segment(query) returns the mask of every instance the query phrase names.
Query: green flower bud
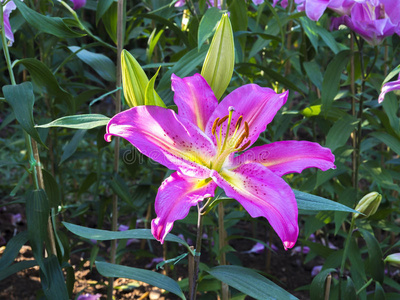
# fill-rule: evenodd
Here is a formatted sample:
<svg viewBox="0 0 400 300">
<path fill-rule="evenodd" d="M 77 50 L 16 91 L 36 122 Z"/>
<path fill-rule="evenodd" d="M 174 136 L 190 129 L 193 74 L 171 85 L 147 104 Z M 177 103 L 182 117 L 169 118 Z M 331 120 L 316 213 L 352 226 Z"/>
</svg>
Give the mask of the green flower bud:
<svg viewBox="0 0 400 300">
<path fill-rule="evenodd" d="M 232 28 L 228 15 L 224 14 L 221 19 L 214 35 L 202 68 L 201 74 L 206 80 L 214 92 L 217 99 L 218 99 L 222 96 L 229 84 L 233 74 L 235 58 L 233 33 Z"/>
<path fill-rule="evenodd" d="M 400 253 L 395 253 L 387 256 L 384 261 L 386 263 L 388 263 L 396 267 L 399 267 L 400 269 Z"/>
<path fill-rule="evenodd" d="M 362 214 L 357 213 L 353 213 L 353 218 L 366 218 L 374 214 L 377 210 L 379 206 L 382 199 L 382 197 L 379 193 L 375 192 L 371 192 L 366 195 L 360 200 L 355 209 L 356 210 Z"/>
<path fill-rule="evenodd" d="M 123 89 L 125 100 L 129 107 L 133 107 L 145 104 L 145 94 L 147 85 L 149 81 L 145 73 L 138 62 L 136 60 L 127 50 L 123 50 L 121 54 L 121 61 L 122 75 Z"/>
</svg>

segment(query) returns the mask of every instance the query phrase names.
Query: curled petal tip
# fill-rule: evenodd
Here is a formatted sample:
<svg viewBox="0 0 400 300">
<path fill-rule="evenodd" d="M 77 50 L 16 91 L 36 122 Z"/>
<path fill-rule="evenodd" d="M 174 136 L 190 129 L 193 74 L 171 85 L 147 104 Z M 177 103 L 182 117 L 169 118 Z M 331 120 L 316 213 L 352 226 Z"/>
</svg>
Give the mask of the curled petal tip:
<svg viewBox="0 0 400 300">
<path fill-rule="evenodd" d="M 111 142 L 112 135 L 107 133 L 104 135 L 104 139 L 108 142 Z"/>
<path fill-rule="evenodd" d="M 152 234 L 155 238 L 157 240 L 162 244 L 164 243 L 164 239 L 166 234 L 163 231 L 163 226 L 158 225 L 159 221 L 159 218 L 155 218 L 157 219 L 153 219 L 151 223 L 151 230 Z"/>
<path fill-rule="evenodd" d="M 285 241 L 284 243 L 283 241 L 284 248 L 286 251 L 294 246 L 296 242 L 294 241 L 295 242 L 291 241 Z"/>
</svg>

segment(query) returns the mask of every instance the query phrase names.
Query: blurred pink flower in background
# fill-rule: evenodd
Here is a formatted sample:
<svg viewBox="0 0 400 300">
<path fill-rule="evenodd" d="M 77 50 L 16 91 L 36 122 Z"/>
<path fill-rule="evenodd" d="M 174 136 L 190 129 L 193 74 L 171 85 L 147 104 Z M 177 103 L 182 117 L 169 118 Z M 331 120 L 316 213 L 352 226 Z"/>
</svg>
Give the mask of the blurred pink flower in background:
<svg viewBox="0 0 400 300">
<path fill-rule="evenodd" d="M 74 4 L 73 9 L 76 10 L 84 6 L 85 6 L 86 2 L 86 0 L 71 0 L 73 3 Z M 103 0 L 99 0 L 101 1 Z"/>
<path fill-rule="evenodd" d="M 381 92 L 379 96 L 378 101 L 379 103 L 383 102 L 386 93 L 396 90 L 400 90 L 400 73 L 398 79 L 398 80 L 385 83 L 382 87 Z"/>
</svg>

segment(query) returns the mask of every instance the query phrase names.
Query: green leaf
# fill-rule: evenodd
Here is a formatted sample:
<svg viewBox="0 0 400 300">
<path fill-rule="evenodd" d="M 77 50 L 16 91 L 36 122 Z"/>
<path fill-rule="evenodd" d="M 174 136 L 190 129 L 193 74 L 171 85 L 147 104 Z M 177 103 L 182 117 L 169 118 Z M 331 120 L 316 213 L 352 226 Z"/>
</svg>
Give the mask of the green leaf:
<svg viewBox="0 0 400 300">
<path fill-rule="evenodd" d="M 35 99 L 34 97 L 32 84 L 29 82 L 25 82 L 17 85 L 6 85 L 2 87 L 2 90 L 5 98 L 12 108 L 16 118 L 20 124 L 23 129 L 34 139 L 38 142 L 45 146 L 40 137 L 36 129 L 34 124 L 33 111 L 33 107 Z"/>
<path fill-rule="evenodd" d="M 324 299 L 325 289 L 325 285 L 326 279 L 329 274 L 333 272 L 336 272 L 336 270 L 332 268 L 330 268 L 320 272 L 313 280 L 310 287 L 310 299 L 313 300 L 322 300 Z"/>
<path fill-rule="evenodd" d="M 53 175 L 44 169 L 42 169 L 44 183 L 45 185 L 45 190 L 51 207 L 56 208 L 60 203 L 60 192 L 58 184 Z"/>
<path fill-rule="evenodd" d="M 400 155 L 400 139 L 389 134 L 385 132 L 372 132 L 370 135 L 376 138 L 388 146 L 395 152 L 399 155 Z"/>
<path fill-rule="evenodd" d="M 400 65 L 399 65 L 395 68 L 387 75 L 382 84 L 382 86 L 389 81 L 395 76 L 400 73 Z"/>
<path fill-rule="evenodd" d="M 109 58 L 103 54 L 98 53 L 94 53 L 76 46 L 69 46 L 68 48 L 78 56 L 78 58 L 91 67 L 104 79 L 112 82 L 116 81 L 116 70 L 114 62 Z"/>
<path fill-rule="evenodd" d="M 63 272 L 60 266 L 57 258 L 55 255 L 51 255 L 44 260 L 44 268 L 45 266 L 47 276 L 45 277 L 41 276 L 41 283 L 45 294 L 47 299 L 53 299 L 68 300 L 69 298 L 67 288 L 65 283 L 64 278 Z"/>
<path fill-rule="evenodd" d="M 318 53 L 318 43 L 319 35 L 317 30 L 318 26 L 317 27 L 316 22 L 313 21 L 307 17 L 301 17 L 298 19 L 300 19 L 302 26 L 307 37 L 308 37 L 316 52 Z"/>
<path fill-rule="evenodd" d="M 341 75 L 347 64 L 350 56 L 351 55 L 349 50 L 345 50 L 338 53 L 331 61 L 328 65 L 323 80 L 321 94 L 322 106 L 325 111 L 328 111 L 332 104 L 334 99 L 339 91 L 339 87 L 340 79 Z"/>
<path fill-rule="evenodd" d="M 375 287 L 374 300 L 384 300 L 386 299 L 385 294 L 385 292 L 382 286 L 379 282 L 375 282 Z M 353 299 L 355 299 L 354 297 Z"/>
<path fill-rule="evenodd" d="M 293 189 L 295 195 L 298 206 L 298 209 L 310 211 L 338 211 L 358 213 L 355 210 L 337 202 L 324 198 L 314 195 L 294 190 Z"/>
<path fill-rule="evenodd" d="M 12 264 L 14 260 L 17 256 L 18 255 L 21 248 L 28 240 L 28 231 L 24 231 L 19 233 L 15 236 L 9 240 L 3 253 L 0 260 L 0 273 L 1 273 L 8 267 Z"/>
<path fill-rule="evenodd" d="M 180 77 L 184 77 L 188 75 L 202 62 L 203 62 L 206 55 L 208 49 L 208 45 L 203 45 L 199 52 L 197 48 L 192 50 L 187 53 L 181 58 L 179 60 L 171 69 L 167 71 L 161 79 L 158 85 L 157 90 L 161 91 L 162 90 L 170 88 L 171 80 L 171 76 L 173 73 Z"/>
<path fill-rule="evenodd" d="M 103 0 L 97 2 L 96 17 L 96 25 L 97 25 L 99 21 L 105 13 L 110 7 L 113 4 L 114 0 Z"/>
<path fill-rule="evenodd" d="M 29 24 L 39 30 L 39 31 L 54 35 L 60 38 L 75 38 L 85 36 L 85 34 L 81 34 L 70 29 L 64 22 L 61 18 L 57 17 L 53 17 L 45 16 L 27 7 L 23 2 L 19 0 L 13 1 L 22 15 Z"/>
<path fill-rule="evenodd" d="M 3 270 L 1 270 L 0 275 L 0 281 L 20 271 L 31 268 L 37 265 L 37 262 L 34 260 L 26 260 L 28 261 L 24 261 L 16 263 Z"/>
<path fill-rule="evenodd" d="M 360 228 L 359 230 L 363 237 L 367 245 L 368 253 L 368 259 L 366 262 L 366 268 L 367 272 L 371 275 L 373 279 L 383 284 L 384 276 L 384 264 L 382 251 L 379 243 L 376 239 L 370 232 L 365 229 Z"/>
<path fill-rule="evenodd" d="M 60 165 L 74 154 L 77 148 L 79 143 L 83 138 L 86 133 L 86 130 L 78 130 L 74 135 L 70 142 L 63 147 L 63 153 L 61 157 L 61 161 L 59 162 L 59 166 Z"/>
<path fill-rule="evenodd" d="M 118 6 L 117 2 L 112 2 L 111 5 L 104 14 L 103 17 L 103 23 L 108 34 L 114 43 L 117 44 L 117 28 L 118 10 Z"/>
<path fill-rule="evenodd" d="M 332 51 L 335 54 L 337 54 L 340 50 L 336 41 L 331 32 L 320 26 L 316 26 L 316 31 L 317 33 Z"/>
<path fill-rule="evenodd" d="M 63 222 L 64 226 L 70 231 L 75 234 L 79 236 L 87 239 L 104 240 L 127 239 L 145 239 L 156 240 L 152 234 L 150 229 L 135 229 L 124 231 L 112 231 L 97 229 L 90 228 L 77 225 L 65 222 Z M 166 235 L 165 241 L 176 242 L 181 244 L 188 248 L 190 247 L 185 241 L 178 237 L 170 233 Z"/>
<path fill-rule="evenodd" d="M 353 282 L 350 276 L 346 276 L 346 280 L 342 282 L 342 290 L 344 293 L 340 299 L 347 300 L 352 300 L 357 299 L 357 296 L 355 287 Z"/>
<path fill-rule="evenodd" d="M 219 21 L 220 21 L 222 11 L 215 7 L 210 7 L 212 8 L 207 9 L 206 13 L 205 13 L 200 22 L 198 32 L 198 48 L 200 51 L 200 48 L 207 39 L 212 36 L 212 35 L 216 29 Z"/>
<path fill-rule="evenodd" d="M 66 102 L 66 103 L 71 113 L 75 111 L 75 103 L 73 98 L 71 94 L 65 91 L 59 84 L 56 79 L 54 75 L 47 66 L 40 61 L 34 58 L 27 58 L 25 59 L 17 60 L 14 65 L 21 64 L 27 69 L 31 76 L 34 83 L 40 88 L 45 88 L 48 94 L 55 97 L 58 101 L 62 102 Z"/>
<path fill-rule="evenodd" d="M 398 135 L 400 135 L 400 121 L 397 115 L 397 113 L 399 106 L 399 100 L 398 102 L 397 97 L 394 93 L 390 93 L 385 96 L 385 100 L 382 104 L 383 107 L 389 120 L 389 122 L 392 128 L 396 133 Z"/>
<path fill-rule="evenodd" d="M 89 130 L 98 127 L 105 126 L 109 122 L 110 118 L 100 114 L 81 114 L 83 115 L 66 116 L 53 121 L 47 124 L 39 125 L 35 126 L 40 128 L 57 127 L 62 127 L 76 129 L 85 129 Z"/>
<path fill-rule="evenodd" d="M 307 75 L 310 79 L 313 84 L 319 89 L 321 90 L 322 88 L 322 84 L 323 78 L 322 73 L 321 73 L 319 64 L 314 60 L 309 62 L 304 62 L 303 65 Z"/>
<path fill-rule="evenodd" d="M 239 266 L 229 265 L 215 267 L 207 271 L 210 275 L 227 284 L 245 294 L 259 300 L 272 299 L 298 299 L 265 277 L 250 269 Z"/>
<path fill-rule="evenodd" d="M 141 281 L 165 290 L 170 292 L 178 296 L 182 299 L 186 299 L 181 289 L 177 283 L 171 278 L 156 272 L 130 267 L 113 264 L 104 262 L 96 261 L 95 263 L 97 269 L 100 274 L 106 277 L 111 277 L 126 278 Z"/>
<path fill-rule="evenodd" d="M 351 133 L 356 127 L 359 121 L 351 115 L 346 115 L 337 121 L 336 121 L 329 131 L 326 138 L 326 144 L 325 146 L 329 148 L 333 151 L 342 146 L 346 143 L 349 138 Z"/>
<path fill-rule="evenodd" d="M 163 35 L 164 31 L 163 29 L 161 30 L 156 34 L 157 30 L 156 27 L 151 34 L 148 40 L 147 59 L 148 62 L 150 63 L 155 48 L 161 36 Z"/>
</svg>

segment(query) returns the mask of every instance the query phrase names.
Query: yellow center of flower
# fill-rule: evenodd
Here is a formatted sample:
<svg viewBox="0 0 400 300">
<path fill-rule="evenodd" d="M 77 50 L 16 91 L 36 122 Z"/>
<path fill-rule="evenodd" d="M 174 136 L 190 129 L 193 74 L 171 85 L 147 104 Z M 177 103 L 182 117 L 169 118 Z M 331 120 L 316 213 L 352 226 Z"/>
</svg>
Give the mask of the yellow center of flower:
<svg viewBox="0 0 400 300">
<path fill-rule="evenodd" d="M 245 139 L 249 137 L 249 124 L 245 121 L 240 134 L 237 133 L 241 128 L 243 121 L 243 116 L 241 115 L 237 120 L 235 126 L 235 130 L 233 134 L 229 137 L 230 128 L 232 121 L 232 116 L 234 111 L 234 107 L 229 107 L 229 114 L 221 118 L 216 118 L 213 124 L 212 129 L 212 134 L 215 136 L 217 144 L 217 154 L 215 160 L 210 163 L 210 168 L 219 172 L 227 156 L 234 152 L 239 152 L 245 150 L 251 143 L 250 139 L 243 143 Z M 227 120 L 226 133 L 224 137 L 222 134 L 222 126 Z"/>
</svg>

